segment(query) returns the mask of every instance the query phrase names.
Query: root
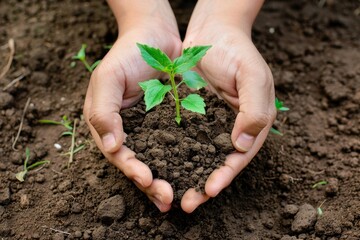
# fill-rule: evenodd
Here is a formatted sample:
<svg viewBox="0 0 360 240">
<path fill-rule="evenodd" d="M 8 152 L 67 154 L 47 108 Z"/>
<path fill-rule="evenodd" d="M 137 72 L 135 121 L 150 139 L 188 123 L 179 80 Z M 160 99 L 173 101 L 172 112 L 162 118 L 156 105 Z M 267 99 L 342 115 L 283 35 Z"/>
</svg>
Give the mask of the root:
<svg viewBox="0 0 360 240">
<path fill-rule="evenodd" d="M 27 110 L 30 103 L 31 98 L 29 97 L 25 105 L 22 115 L 21 120 L 17 134 L 13 142 L 12 147 L 13 150 L 17 151 L 19 150 L 15 148 L 15 146 L 17 142 L 21 132 L 24 120 L 26 113 Z"/>
<path fill-rule="evenodd" d="M 6 75 L 10 68 L 14 57 L 15 51 L 15 46 L 14 39 L 10 38 L 8 44 L 8 48 L 10 49 L 10 53 L 8 61 L 3 70 L 1 71 L 0 76 L 0 80 L 2 80 L 2 78 Z"/>
</svg>

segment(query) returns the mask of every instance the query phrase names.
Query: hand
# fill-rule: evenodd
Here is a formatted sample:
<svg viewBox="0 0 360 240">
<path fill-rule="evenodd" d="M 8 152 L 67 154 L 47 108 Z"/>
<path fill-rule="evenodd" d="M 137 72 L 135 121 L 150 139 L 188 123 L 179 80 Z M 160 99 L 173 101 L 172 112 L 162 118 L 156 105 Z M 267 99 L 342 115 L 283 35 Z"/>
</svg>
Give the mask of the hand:
<svg viewBox="0 0 360 240">
<path fill-rule="evenodd" d="M 143 10 L 137 17 L 133 10 L 128 12 L 135 14 L 135 17 L 129 16 L 124 20 L 124 14 L 117 13 L 119 6 L 113 6 L 123 1 L 114 2 L 112 7 L 119 24 L 120 34 L 114 45 L 92 74 L 86 96 L 84 108 L 84 116 L 97 145 L 108 160 L 118 168 L 129 178 L 133 180 L 137 187 L 147 194 L 160 210 L 164 212 L 169 210 L 173 199 L 173 191 L 169 183 L 163 180 L 153 179 L 152 174 L 148 166 L 135 158 L 135 153 L 123 145 L 125 137 L 123 130 L 121 117 L 119 113 L 122 108 L 126 108 L 136 104 L 143 95 L 137 82 L 159 77 L 159 73 L 144 62 L 137 47 L 136 43 L 145 43 L 161 49 L 172 58 L 179 56 L 181 51 L 181 43 L 175 19 L 170 8 L 170 14 L 168 10 L 169 6 L 167 1 L 152 3 L 154 5 L 163 3 L 164 13 L 158 8 L 158 14 L 167 19 L 159 19 L 159 17 L 147 16 L 143 11 L 152 10 L 154 6 L 142 9 L 137 5 L 136 10 Z M 141 5 L 151 4 L 149 1 Z M 132 6 L 130 2 L 126 7 Z"/>
<path fill-rule="evenodd" d="M 198 193 L 193 189 L 189 189 L 183 196 L 181 204 L 183 210 L 189 213 L 193 211 L 201 204 L 205 202 L 211 197 L 215 197 L 223 189 L 228 186 L 241 170 L 245 168 L 261 147 L 276 116 L 274 89 L 272 74 L 266 63 L 252 42 L 249 31 L 227 21 L 221 21 L 211 14 L 212 20 L 201 21 L 198 17 L 193 15 L 183 46 L 185 48 L 197 45 L 213 45 L 198 65 L 196 70 L 200 73 L 209 84 L 209 88 L 227 103 L 233 109 L 237 112 L 235 123 L 231 136 L 233 144 L 237 151 L 231 154 L 226 157 L 225 165 L 214 171 L 207 180 L 205 187 L 205 194 Z"/>
</svg>

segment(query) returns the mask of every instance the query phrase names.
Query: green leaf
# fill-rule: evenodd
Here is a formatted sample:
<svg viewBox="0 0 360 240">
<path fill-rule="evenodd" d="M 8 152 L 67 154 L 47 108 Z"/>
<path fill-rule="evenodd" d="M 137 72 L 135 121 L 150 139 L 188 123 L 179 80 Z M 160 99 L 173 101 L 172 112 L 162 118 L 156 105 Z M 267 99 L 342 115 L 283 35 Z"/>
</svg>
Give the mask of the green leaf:
<svg viewBox="0 0 360 240">
<path fill-rule="evenodd" d="M 287 111 L 290 109 L 286 107 L 285 107 L 282 101 L 281 101 L 277 98 L 275 98 L 275 105 L 277 110 L 282 111 Z"/>
<path fill-rule="evenodd" d="M 98 60 L 94 62 L 90 67 L 91 71 L 92 71 L 100 64 L 101 60 Z"/>
<path fill-rule="evenodd" d="M 283 133 L 282 133 L 276 129 L 272 127 L 270 128 L 270 132 L 276 135 L 283 136 Z"/>
<path fill-rule="evenodd" d="M 157 105 L 158 105 L 163 101 L 165 94 L 171 90 L 171 86 L 169 85 L 163 85 L 159 80 L 155 79 L 152 79 L 147 81 L 139 83 L 140 87 L 144 90 L 144 98 L 146 106 L 146 111 L 148 111 Z"/>
<path fill-rule="evenodd" d="M 168 56 L 163 52 L 160 49 L 154 48 L 144 44 L 137 43 L 137 45 L 140 50 L 142 58 L 144 59 L 146 63 L 155 69 L 161 71 L 165 72 L 169 72 L 169 67 L 172 66 L 172 62 Z"/>
<path fill-rule="evenodd" d="M 39 161 L 33 164 L 26 169 L 29 170 L 37 167 L 44 164 L 49 163 L 51 162 L 47 160 L 43 160 L 45 161 Z"/>
<path fill-rule="evenodd" d="M 211 46 L 194 46 L 196 47 L 191 47 L 184 50 L 182 55 L 174 60 L 174 72 L 178 74 L 184 73 L 185 72 L 196 66 L 196 65 L 206 53 Z"/>
<path fill-rule="evenodd" d="M 65 136 L 69 136 L 73 135 L 73 133 L 69 131 L 67 131 L 63 132 L 60 136 L 61 137 Z"/>
<path fill-rule="evenodd" d="M 205 114 L 205 107 L 206 105 L 203 98 L 197 94 L 191 94 L 181 101 L 181 106 L 184 108 L 193 112 L 196 112 L 201 114 Z"/>
<path fill-rule="evenodd" d="M 74 59 L 83 60 L 81 61 L 85 60 L 86 55 L 85 51 L 87 46 L 86 44 L 82 44 L 82 46 L 78 53 L 76 53 L 78 54 L 72 57 Z"/>
<path fill-rule="evenodd" d="M 313 185 L 312 184 L 312 188 L 316 188 L 322 185 L 325 185 L 329 183 L 326 181 L 321 181 L 319 182 L 318 182 Z"/>
<path fill-rule="evenodd" d="M 204 80 L 197 72 L 193 71 L 188 71 L 184 73 L 183 74 L 183 82 L 190 88 L 192 88 L 198 90 L 206 86 L 207 86 L 207 84 Z"/>
</svg>

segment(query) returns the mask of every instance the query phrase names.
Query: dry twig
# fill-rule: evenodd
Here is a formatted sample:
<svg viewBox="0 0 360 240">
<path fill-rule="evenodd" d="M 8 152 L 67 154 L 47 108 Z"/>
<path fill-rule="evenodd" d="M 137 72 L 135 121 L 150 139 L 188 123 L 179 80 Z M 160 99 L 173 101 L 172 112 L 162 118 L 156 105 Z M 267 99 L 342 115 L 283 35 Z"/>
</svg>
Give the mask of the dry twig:
<svg viewBox="0 0 360 240">
<path fill-rule="evenodd" d="M 13 150 L 18 151 L 15 147 L 16 144 L 20 135 L 22 128 L 24 120 L 26 113 L 27 110 L 30 103 L 31 98 L 29 97 L 25 105 L 22 115 L 21 120 L 17 134 L 13 142 L 12 147 Z"/>
</svg>

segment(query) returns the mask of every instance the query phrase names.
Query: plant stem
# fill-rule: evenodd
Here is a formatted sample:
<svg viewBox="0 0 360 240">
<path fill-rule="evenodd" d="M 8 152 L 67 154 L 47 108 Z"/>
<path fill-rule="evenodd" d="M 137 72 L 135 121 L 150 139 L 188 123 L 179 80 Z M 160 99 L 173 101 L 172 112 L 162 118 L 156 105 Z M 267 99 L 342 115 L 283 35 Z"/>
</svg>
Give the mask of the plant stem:
<svg viewBox="0 0 360 240">
<path fill-rule="evenodd" d="M 175 119 L 178 124 L 179 126 L 181 121 L 180 110 L 180 102 L 178 94 L 177 87 L 175 81 L 175 73 L 171 71 L 169 74 L 170 80 L 174 95 L 175 101 L 176 113 L 176 117 Z"/>
<path fill-rule="evenodd" d="M 87 70 L 91 73 L 93 71 L 91 67 L 86 60 L 87 59 L 83 59 L 83 61 L 81 58 L 81 60 L 85 66 Z"/>
<path fill-rule="evenodd" d="M 71 140 L 70 154 L 68 164 L 68 168 L 70 165 L 73 161 L 74 150 L 75 144 L 75 139 L 76 131 L 75 133 L 76 129 L 77 119 L 75 118 L 74 120 L 73 127 L 72 140 L 71 138 L 72 142 Z"/>
</svg>

